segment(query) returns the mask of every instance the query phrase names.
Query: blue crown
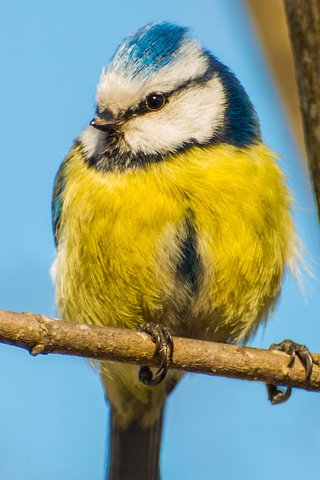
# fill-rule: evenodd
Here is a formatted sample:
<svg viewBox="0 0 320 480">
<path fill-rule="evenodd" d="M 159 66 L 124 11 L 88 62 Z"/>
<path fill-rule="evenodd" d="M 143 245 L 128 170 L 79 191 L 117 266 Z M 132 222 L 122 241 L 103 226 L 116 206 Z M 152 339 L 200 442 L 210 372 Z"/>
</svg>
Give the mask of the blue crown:
<svg viewBox="0 0 320 480">
<path fill-rule="evenodd" d="M 147 76 L 154 73 L 175 60 L 175 54 L 180 47 L 184 39 L 189 38 L 189 29 L 166 22 L 148 24 L 139 29 L 129 36 L 120 44 L 110 62 L 110 68 L 121 69 L 130 69 L 130 73 L 134 76 L 140 75 Z"/>
</svg>

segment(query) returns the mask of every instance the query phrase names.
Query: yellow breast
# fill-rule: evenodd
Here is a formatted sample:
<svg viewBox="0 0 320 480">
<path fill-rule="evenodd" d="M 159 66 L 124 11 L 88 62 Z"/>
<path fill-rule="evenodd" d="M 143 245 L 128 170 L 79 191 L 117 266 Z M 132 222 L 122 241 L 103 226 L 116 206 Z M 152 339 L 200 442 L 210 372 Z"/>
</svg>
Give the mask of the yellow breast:
<svg viewBox="0 0 320 480">
<path fill-rule="evenodd" d="M 290 200 L 282 175 L 269 150 L 261 143 L 244 150 L 226 145 L 193 149 L 140 169 L 103 173 L 87 166 L 78 147 L 71 151 L 67 165 L 56 270 L 57 302 L 63 318 L 105 325 L 134 328 L 146 320 L 166 322 L 176 334 L 219 340 L 245 340 L 267 314 L 277 298 L 284 269 L 294 254 L 294 231 L 290 214 Z"/>
</svg>

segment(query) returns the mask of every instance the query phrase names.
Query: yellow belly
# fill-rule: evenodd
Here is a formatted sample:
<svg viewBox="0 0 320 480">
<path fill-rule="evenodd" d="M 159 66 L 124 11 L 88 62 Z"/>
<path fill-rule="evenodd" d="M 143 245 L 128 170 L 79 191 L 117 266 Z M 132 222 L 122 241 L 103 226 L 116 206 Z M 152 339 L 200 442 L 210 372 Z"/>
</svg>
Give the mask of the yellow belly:
<svg viewBox="0 0 320 480">
<path fill-rule="evenodd" d="M 56 289 L 58 306 L 63 317 L 70 320 L 112 326 L 134 328 L 146 321 L 158 321 L 168 324 L 176 334 L 222 341 L 246 340 L 268 313 L 278 295 L 283 271 L 294 255 L 295 237 L 290 212 L 290 198 L 283 181 L 283 176 L 268 149 L 262 144 L 241 150 L 227 145 L 193 149 L 142 169 L 106 173 L 98 172 L 84 163 L 80 150 L 76 147 L 71 151 L 66 170 L 66 182 L 63 198 L 59 245 L 56 263 Z M 184 257 L 190 253 L 190 246 L 197 251 L 195 271 L 190 272 L 192 265 Z"/>
</svg>

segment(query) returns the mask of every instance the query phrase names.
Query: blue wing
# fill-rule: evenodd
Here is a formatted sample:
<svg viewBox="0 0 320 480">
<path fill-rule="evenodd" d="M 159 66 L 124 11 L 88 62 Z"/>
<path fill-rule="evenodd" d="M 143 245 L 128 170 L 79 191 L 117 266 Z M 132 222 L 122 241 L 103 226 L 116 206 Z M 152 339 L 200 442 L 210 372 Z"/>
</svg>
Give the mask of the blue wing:
<svg viewBox="0 0 320 480">
<path fill-rule="evenodd" d="M 58 244 L 59 238 L 59 232 L 61 213 L 63 205 L 63 193 L 65 185 L 65 173 L 66 167 L 68 160 L 67 156 L 60 166 L 55 178 L 53 192 L 51 207 L 52 221 L 52 227 L 54 236 L 55 246 L 59 245 Z"/>
</svg>

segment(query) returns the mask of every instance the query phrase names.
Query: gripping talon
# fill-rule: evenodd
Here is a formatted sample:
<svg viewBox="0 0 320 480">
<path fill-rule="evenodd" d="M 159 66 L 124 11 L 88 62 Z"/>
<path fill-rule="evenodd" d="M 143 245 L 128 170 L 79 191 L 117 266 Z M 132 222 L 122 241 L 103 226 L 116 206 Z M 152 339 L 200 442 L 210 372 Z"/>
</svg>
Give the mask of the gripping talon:
<svg viewBox="0 0 320 480">
<path fill-rule="evenodd" d="M 287 386 L 285 391 L 280 390 L 276 385 L 271 384 L 267 384 L 268 398 L 272 405 L 274 405 L 286 402 L 290 397 L 291 396 L 292 388 L 291 386 Z"/>
<path fill-rule="evenodd" d="M 306 372 L 306 378 L 309 379 L 312 373 L 313 361 L 312 357 L 309 351 L 306 346 L 296 344 L 298 348 L 296 349 L 296 353 L 299 357 L 305 368 Z"/>
<path fill-rule="evenodd" d="M 167 373 L 173 352 L 173 342 L 172 337 L 168 328 L 161 325 L 148 323 L 140 326 L 139 330 L 148 334 L 156 345 L 154 355 L 160 355 L 161 359 L 160 365 L 158 369 L 154 374 L 148 366 L 142 366 L 139 371 L 139 380 L 144 384 L 150 386 L 155 386 L 162 382 Z"/>
<path fill-rule="evenodd" d="M 296 343 L 289 339 L 288 339 L 278 344 L 273 344 L 268 348 L 271 350 L 281 351 L 290 355 L 290 360 L 287 367 L 292 367 L 295 357 L 298 356 L 304 367 L 306 372 L 306 379 L 309 379 L 312 372 L 313 362 L 312 356 L 306 346 Z M 285 391 L 280 390 L 276 385 L 267 384 L 268 396 L 269 400 L 273 405 L 282 403 L 286 401 L 290 398 L 292 390 L 292 386 L 287 386 Z"/>
</svg>

